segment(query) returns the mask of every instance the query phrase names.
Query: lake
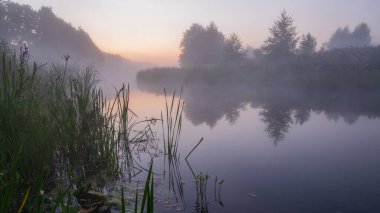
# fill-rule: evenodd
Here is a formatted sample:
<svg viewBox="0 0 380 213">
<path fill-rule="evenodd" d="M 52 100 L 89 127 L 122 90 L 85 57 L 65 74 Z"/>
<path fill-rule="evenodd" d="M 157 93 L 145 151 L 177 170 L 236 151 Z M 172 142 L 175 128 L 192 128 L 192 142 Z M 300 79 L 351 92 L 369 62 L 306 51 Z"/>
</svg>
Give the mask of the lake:
<svg viewBox="0 0 380 213">
<path fill-rule="evenodd" d="M 177 196 L 168 196 L 168 170 L 165 175 L 155 176 L 157 200 L 155 209 L 159 212 L 380 212 L 380 121 L 379 117 L 380 113 L 378 94 L 308 93 L 301 94 L 290 90 L 277 91 L 263 90 L 252 91 L 248 88 L 236 86 L 232 87 L 194 85 L 183 87 L 182 99 L 184 103 L 182 127 L 179 143 L 179 165 L 176 171 L 182 179 L 173 185 Z M 165 97 L 161 85 L 142 86 L 131 92 L 131 107 L 136 114 L 148 118 L 152 117 L 160 118 L 160 114 L 165 108 Z M 166 167 L 168 162 L 162 157 L 154 160 L 154 169 L 157 174 L 163 174 L 164 162 Z M 202 138 L 203 140 L 185 161 L 185 157 Z M 161 124 L 157 124 L 157 137 L 161 137 Z M 168 97 L 172 94 L 173 88 L 167 88 Z M 176 87 L 177 95 L 180 89 Z"/>
</svg>

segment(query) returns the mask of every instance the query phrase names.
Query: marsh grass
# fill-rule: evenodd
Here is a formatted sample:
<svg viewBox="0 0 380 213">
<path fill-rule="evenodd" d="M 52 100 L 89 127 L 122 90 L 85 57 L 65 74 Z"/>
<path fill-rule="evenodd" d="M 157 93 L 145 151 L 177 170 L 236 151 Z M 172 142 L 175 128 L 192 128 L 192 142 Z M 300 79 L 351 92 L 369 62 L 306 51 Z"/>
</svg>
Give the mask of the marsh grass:
<svg viewBox="0 0 380 213">
<path fill-rule="evenodd" d="M 182 91 L 183 91 L 182 87 L 179 96 L 176 101 L 176 95 L 175 90 L 169 101 L 167 97 L 166 90 L 164 88 L 165 100 L 165 116 L 161 112 L 161 117 L 163 133 L 164 146 L 165 162 L 167 158 L 168 165 L 169 191 L 173 191 L 177 202 L 180 200 L 183 206 L 185 207 L 183 186 L 183 182 L 180 170 L 180 157 L 178 151 L 179 140 L 181 132 L 182 124 L 182 116 L 183 108 Z"/>
<path fill-rule="evenodd" d="M 120 143 L 119 153 L 122 153 L 123 159 L 119 161 L 119 165 L 123 168 L 124 172 L 123 174 L 127 174 L 129 180 L 137 175 L 144 170 L 149 171 L 139 164 L 141 153 L 147 154 L 150 159 L 156 156 L 159 151 L 158 146 L 158 141 L 152 127 L 160 119 L 152 118 L 147 118 L 140 120 L 136 113 L 133 112 L 130 108 L 130 92 L 129 85 L 127 86 L 123 85 L 120 90 L 117 91 L 115 98 L 112 103 L 112 110 L 116 110 L 116 115 L 117 133 L 118 140 Z"/>
<path fill-rule="evenodd" d="M 154 187 L 153 180 L 154 182 L 153 173 L 153 159 L 150 164 L 145 183 L 144 190 L 142 197 L 141 205 L 140 203 L 139 205 L 138 194 L 138 184 L 136 189 L 134 202 L 135 202 L 133 213 L 139 213 L 137 212 L 143 213 L 145 208 L 146 209 L 146 213 L 153 213 L 154 205 Z M 125 202 L 124 189 L 122 186 L 121 191 L 121 213 L 126 213 L 127 211 L 127 205 Z"/>
<path fill-rule="evenodd" d="M 147 119 L 140 122 L 132 119 L 138 117 L 129 108 L 129 88 L 124 86 L 116 92 L 115 99 L 108 101 L 103 95 L 102 90 L 97 87 L 96 75 L 92 69 L 88 68 L 83 72 L 72 70 L 67 65 L 68 58 L 63 66 L 46 66 L 38 67 L 34 62 L 31 66 L 28 62 L 29 52 L 25 45 L 20 50 L 19 58 L 5 47 L 0 48 L 0 179 L 0 212 L 15 212 L 19 209 L 26 209 L 30 212 L 41 212 L 45 210 L 45 195 L 55 188 L 71 186 L 78 186 L 92 175 L 99 174 L 107 174 L 113 176 L 120 176 L 125 168 L 122 163 L 124 156 L 128 155 L 132 158 L 131 152 L 139 147 L 147 146 L 148 142 L 154 138 L 150 125 L 158 119 Z M 61 210 L 67 207 L 63 203 L 71 193 L 71 189 L 65 193 L 55 194 Z M 133 159 L 127 159 L 131 168 Z"/>
<path fill-rule="evenodd" d="M 45 183 L 47 179 L 51 176 L 53 145 L 50 141 L 53 139 L 50 134 L 51 127 L 46 122 L 48 116 L 46 112 L 39 110 L 44 107 L 41 99 L 43 95 L 39 93 L 39 82 L 36 65 L 34 64 L 32 69 L 28 66 L 27 62 L 29 54 L 27 48 L 23 47 L 20 51 L 20 55 L 18 59 L 15 53 L 10 54 L 10 51 L 3 51 L 0 63 L 0 124 L 0 157 L 1 161 L 0 166 L 0 179 L 1 187 L 0 212 L 9 212 L 10 208 L 16 210 L 25 196 L 24 192 L 29 188 L 27 201 L 33 200 L 33 203 L 29 202 L 24 203 L 23 207 L 34 211 L 38 211 L 40 207 L 42 199 L 36 198 L 36 192 L 40 190 Z"/>
<path fill-rule="evenodd" d="M 154 201 L 154 193 L 153 174 L 152 170 L 153 166 L 153 160 L 150 165 L 148 173 L 145 184 L 142 202 L 140 212 L 143 213 L 146 206 L 146 212 L 149 213 L 153 213 Z M 137 197 L 137 194 L 136 195 Z"/>
<path fill-rule="evenodd" d="M 166 123 L 165 125 L 163 115 L 161 112 L 161 118 L 163 130 L 164 148 L 165 154 L 169 156 L 169 158 L 177 156 L 178 146 L 182 125 L 182 114 L 183 106 L 182 93 L 183 89 L 182 87 L 176 105 L 175 102 L 175 96 L 176 92 L 174 91 L 170 101 L 167 97 L 166 89 L 164 89 L 165 101 L 165 113 Z"/>
</svg>

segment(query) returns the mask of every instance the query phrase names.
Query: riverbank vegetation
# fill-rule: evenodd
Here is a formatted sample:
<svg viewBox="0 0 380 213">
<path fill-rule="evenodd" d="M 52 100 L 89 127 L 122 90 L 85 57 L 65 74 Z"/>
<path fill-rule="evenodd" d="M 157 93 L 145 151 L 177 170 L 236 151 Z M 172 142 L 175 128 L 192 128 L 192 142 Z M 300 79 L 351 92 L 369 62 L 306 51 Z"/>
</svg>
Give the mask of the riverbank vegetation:
<svg viewBox="0 0 380 213">
<path fill-rule="evenodd" d="M 102 179 L 108 177 L 115 181 L 124 174 L 136 174 L 123 172 L 133 166 L 133 159 L 122 157 L 129 155 L 135 150 L 154 144 L 154 138 L 148 127 L 155 119 L 148 119 L 137 122 L 134 114 L 129 108 L 129 92 L 128 87 L 123 87 L 119 90 L 115 91 L 116 95 L 113 100 L 106 100 L 101 90 L 97 85 L 97 79 L 94 71 L 89 68 L 82 72 L 71 69 L 68 65 L 69 56 L 65 57 L 65 61 L 63 65 L 39 66 L 35 63 L 28 63 L 29 53 L 27 46 L 21 47 L 19 56 L 5 46 L 1 46 L 0 57 L 0 194 L 0 212 L 21 212 L 23 208 L 31 212 L 53 211 L 59 207 L 60 211 L 71 212 L 76 210 L 71 204 L 80 202 L 80 200 L 74 201 L 73 190 L 79 190 L 82 194 L 92 189 L 96 189 L 99 185 L 90 181 L 93 177 Z M 89 208 L 99 208 L 105 205 L 103 201 L 99 203 L 90 203 Z M 92 197 L 96 196 L 92 193 L 86 195 Z"/>
<path fill-rule="evenodd" d="M 380 90 L 380 46 L 376 46 L 371 43 L 370 28 L 364 23 L 358 24 L 352 32 L 348 27 L 337 29 L 328 42 L 324 44 L 317 50 L 317 40 L 310 32 L 299 37 L 295 26 L 293 17 L 282 11 L 280 16 L 269 30 L 269 35 L 261 48 L 254 49 L 250 48 L 244 48 L 237 34 L 233 34 L 226 39 L 213 22 L 205 27 L 195 23 L 185 32 L 180 46 L 181 54 L 179 58 L 180 67 L 158 67 L 145 70 L 138 73 L 137 80 L 139 84 L 155 84 L 160 83 L 166 85 L 174 84 L 181 85 L 199 83 L 203 84 L 236 85 L 249 85 L 272 88 L 288 88 L 304 90 L 325 90 L 326 92 L 341 91 Z"/>
</svg>

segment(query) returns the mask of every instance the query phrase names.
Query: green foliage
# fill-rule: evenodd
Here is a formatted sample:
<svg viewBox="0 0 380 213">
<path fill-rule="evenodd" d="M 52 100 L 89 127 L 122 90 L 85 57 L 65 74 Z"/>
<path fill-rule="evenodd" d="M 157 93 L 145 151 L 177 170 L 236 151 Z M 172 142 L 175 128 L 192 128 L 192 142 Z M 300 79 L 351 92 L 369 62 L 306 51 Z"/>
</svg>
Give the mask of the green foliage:
<svg viewBox="0 0 380 213">
<path fill-rule="evenodd" d="M 43 107 L 44 102 L 41 100 L 43 96 L 39 91 L 40 84 L 36 65 L 30 70 L 27 63 L 28 53 L 28 48 L 22 48 L 19 59 L 14 55 L 9 54 L 9 51 L 1 52 L 2 58 L 0 64 L 0 146 L 2 147 L 0 153 L 0 167 L 1 177 L 0 186 L 2 197 L 0 200 L 0 210 L 5 212 L 9 209 L 15 209 L 17 204 L 24 197 L 18 193 L 26 191 L 26 188 L 31 187 L 30 192 L 29 200 L 34 199 L 36 192 L 39 192 L 47 179 L 52 175 L 51 171 L 53 159 L 53 151 L 54 147 L 51 142 L 53 138 L 50 132 L 51 128 L 47 122 L 48 112 L 39 110 Z M 39 209 L 40 202 L 27 202 L 26 206 L 35 211 Z M 47 152 L 40 152 L 44 150 Z"/>
<path fill-rule="evenodd" d="M 1 48 L 0 69 L 0 192 L 0 212 L 13 212 L 22 207 L 30 212 L 41 212 L 46 207 L 44 203 L 44 192 L 49 193 L 57 184 L 70 185 L 77 184 L 86 176 L 90 176 L 99 172 L 112 175 L 118 174 L 122 169 L 119 161 L 120 156 L 127 151 L 125 141 L 133 142 L 135 146 L 142 142 L 148 143 L 150 138 L 147 126 L 142 131 L 134 130 L 138 124 L 132 123 L 119 127 L 116 123 L 120 121 L 132 121 L 129 113 L 129 91 L 124 87 L 118 91 L 114 100 L 110 102 L 104 98 L 101 90 L 97 88 L 97 81 L 93 71 L 88 68 L 82 73 L 74 70 L 70 73 L 66 66 L 52 66 L 50 71 L 36 65 L 30 66 L 27 61 L 29 54 L 25 45 L 21 50 L 19 58 L 5 47 Z M 63 201 L 64 197 L 70 194 L 68 191 L 58 193 L 57 208 L 71 210 Z M 126 132 L 134 132 L 122 140 L 120 136 Z M 147 120 L 139 123 L 151 122 Z"/>
<path fill-rule="evenodd" d="M 71 196 L 69 196 L 70 190 L 70 188 L 68 188 L 64 190 L 60 189 L 56 198 L 53 206 L 51 212 L 56 212 L 59 210 L 63 213 L 73 213 L 77 212 L 72 206 L 71 200 Z M 66 197 L 69 197 L 69 199 L 66 199 Z"/>
<path fill-rule="evenodd" d="M 149 213 L 153 213 L 154 201 L 154 194 L 153 175 L 152 169 L 153 167 L 153 161 L 150 165 L 150 166 L 146 180 L 144 189 L 143 198 L 141 205 L 140 213 L 143 213 L 146 206 L 146 212 Z"/>
</svg>

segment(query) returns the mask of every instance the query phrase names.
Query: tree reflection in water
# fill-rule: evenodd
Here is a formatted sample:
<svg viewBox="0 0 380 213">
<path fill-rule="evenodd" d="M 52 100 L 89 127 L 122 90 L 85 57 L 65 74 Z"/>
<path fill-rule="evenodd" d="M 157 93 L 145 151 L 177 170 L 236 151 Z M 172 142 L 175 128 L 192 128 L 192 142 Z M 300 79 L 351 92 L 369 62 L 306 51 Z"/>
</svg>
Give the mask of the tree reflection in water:
<svg viewBox="0 0 380 213">
<path fill-rule="evenodd" d="M 284 140 L 292 125 L 298 124 L 303 125 L 310 119 L 311 113 L 324 113 L 327 119 L 336 121 L 341 118 L 348 124 L 353 124 L 361 116 L 369 118 L 376 118 L 380 117 L 380 95 L 378 91 L 330 91 L 325 89 L 317 90 L 301 90 L 289 87 L 285 88 L 248 86 L 237 85 L 199 84 L 186 84 L 184 87 L 184 93 L 183 98 L 185 103 L 184 112 L 187 119 L 195 125 L 207 124 L 211 129 L 215 127 L 218 121 L 224 118 L 232 125 L 239 119 L 241 110 L 242 112 L 248 106 L 261 109 L 259 115 L 261 121 L 266 125 L 264 130 L 271 139 L 275 145 Z M 163 88 L 174 88 L 179 85 L 169 85 L 138 82 L 139 89 L 156 94 L 162 94 Z"/>
</svg>

